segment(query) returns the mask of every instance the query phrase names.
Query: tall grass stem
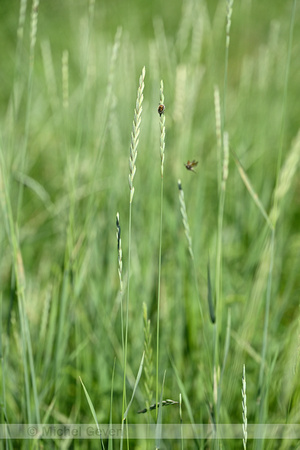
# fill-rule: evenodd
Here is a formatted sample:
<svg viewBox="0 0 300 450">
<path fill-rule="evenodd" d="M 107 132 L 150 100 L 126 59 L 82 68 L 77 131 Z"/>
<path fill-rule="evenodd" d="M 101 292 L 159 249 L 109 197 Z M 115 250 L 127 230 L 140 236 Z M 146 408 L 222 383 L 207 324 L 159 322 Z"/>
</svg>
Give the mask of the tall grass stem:
<svg viewBox="0 0 300 450">
<path fill-rule="evenodd" d="M 130 292 L 130 281 L 131 259 L 131 241 L 132 219 L 132 204 L 134 193 L 134 189 L 133 182 L 136 171 L 137 147 L 138 147 L 141 121 L 144 85 L 145 73 L 145 67 L 143 67 L 141 75 L 139 79 L 139 84 L 137 94 L 136 106 L 134 112 L 133 126 L 131 134 L 130 152 L 129 161 L 129 188 L 130 192 L 129 205 L 128 238 L 128 276 L 127 289 L 125 329 L 124 361 L 123 393 L 122 412 L 122 417 L 124 417 L 126 406 L 126 370 L 127 362 L 128 340 L 129 318 Z M 122 440 L 121 445 L 122 447 Z"/>
<path fill-rule="evenodd" d="M 160 222 L 159 241 L 158 282 L 157 310 L 157 338 L 156 361 L 156 405 L 158 404 L 158 395 L 159 385 L 158 381 L 159 377 L 159 351 L 160 329 L 160 311 L 161 289 L 161 269 L 162 247 L 162 237 L 163 215 L 163 190 L 164 186 L 163 181 L 164 165 L 165 143 L 165 114 L 159 114 L 160 136 L 160 147 L 161 169 L 161 179 L 160 202 Z M 160 90 L 160 105 L 164 105 L 163 81 L 161 79 Z M 156 406 L 156 417 L 158 413 Z"/>
</svg>

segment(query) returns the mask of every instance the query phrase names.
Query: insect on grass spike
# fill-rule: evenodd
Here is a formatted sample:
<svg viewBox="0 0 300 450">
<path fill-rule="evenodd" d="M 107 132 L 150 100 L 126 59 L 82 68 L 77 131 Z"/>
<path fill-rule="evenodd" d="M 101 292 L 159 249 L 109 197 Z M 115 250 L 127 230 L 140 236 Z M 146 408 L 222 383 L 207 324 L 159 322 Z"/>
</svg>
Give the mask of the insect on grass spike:
<svg viewBox="0 0 300 450">
<path fill-rule="evenodd" d="M 158 112 L 161 117 L 162 113 L 163 115 L 165 110 L 165 106 L 164 104 L 160 104 L 158 108 Z"/>
</svg>

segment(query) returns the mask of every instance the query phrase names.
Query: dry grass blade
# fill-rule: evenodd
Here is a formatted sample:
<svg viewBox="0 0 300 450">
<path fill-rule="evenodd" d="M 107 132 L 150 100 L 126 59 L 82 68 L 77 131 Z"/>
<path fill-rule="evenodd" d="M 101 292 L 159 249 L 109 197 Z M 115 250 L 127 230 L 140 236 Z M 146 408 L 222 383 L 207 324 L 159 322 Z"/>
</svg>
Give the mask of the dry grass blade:
<svg viewBox="0 0 300 450">
<path fill-rule="evenodd" d="M 102 439 L 101 432 L 97 418 L 96 412 L 94 406 L 86 388 L 80 376 L 79 379 L 81 383 L 84 390 L 85 395 L 91 411 L 92 415 L 97 427 L 98 432 L 100 437 L 101 445 L 102 449 L 104 450 L 104 444 Z"/>
<path fill-rule="evenodd" d="M 132 396 L 123 417 L 123 422 L 126 420 L 129 410 L 134 398 L 136 390 L 142 374 L 143 365 L 144 361 L 145 353 L 144 351 L 143 353 L 137 376 L 133 390 Z"/>
</svg>

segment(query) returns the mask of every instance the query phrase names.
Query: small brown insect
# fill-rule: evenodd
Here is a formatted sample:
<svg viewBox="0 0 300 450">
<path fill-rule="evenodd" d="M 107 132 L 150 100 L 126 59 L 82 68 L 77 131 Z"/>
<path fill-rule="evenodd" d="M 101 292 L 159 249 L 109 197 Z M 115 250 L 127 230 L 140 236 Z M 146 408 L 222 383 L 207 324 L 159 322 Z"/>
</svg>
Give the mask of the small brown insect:
<svg viewBox="0 0 300 450">
<path fill-rule="evenodd" d="M 184 164 L 187 170 L 189 170 L 195 172 L 194 167 L 198 165 L 198 161 L 193 160 L 192 162 L 188 160 L 186 164 Z"/>
<path fill-rule="evenodd" d="M 158 108 L 158 112 L 160 116 L 164 113 L 165 109 L 165 105 L 164 104 L 160 104 Z"/>
</svg>

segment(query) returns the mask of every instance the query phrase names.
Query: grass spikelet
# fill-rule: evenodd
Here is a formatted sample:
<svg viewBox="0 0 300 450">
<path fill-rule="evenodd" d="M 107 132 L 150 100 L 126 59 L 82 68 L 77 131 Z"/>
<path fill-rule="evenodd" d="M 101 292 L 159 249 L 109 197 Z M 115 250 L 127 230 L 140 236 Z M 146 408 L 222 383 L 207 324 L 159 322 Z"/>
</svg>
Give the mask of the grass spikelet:
<svg viewBox="0 0 300 450">
<path fill-rule="evenodd" d="M 34 56 L 34 52 L 36 41 L 37 32 L 38 18 L 38 14 L 39 0 L 34 0 L 32 6 L 31 18 L 30 35 L 30 62 L 32 66 L 33 64 Z"/>
<path fill-rule="evenodd" d="M 46 40 L 41 43 L 41 49 L 43 62 L 44 70 L 46 81 L 50 104 L 52 109 L 53 115 L 57 111 L 59 107 L 59 103 L 57 91 L 57 85 L 55 75 L 55 71 L 51 51 L 50 40 Z"/>
<path fill-rule="evenodd" d="M 134 189 L 133 182 L 136 170 L 136 166 L 137 150 L 139 139 L 141 119 L 142 110 L 143 94 L 144 86 L 145 70 L 145 66 L 142 70 L 142 73 L 139 80 L 139 85 L 137 93 L 136 107 L 134 113 L 133 127 L 131 135 L 130 153 L 129 164 L 129 177 L 130 199 L 130 205 L 132 202 L 134 193 Z"/>
<path fill-rule="evenodd" d="M 152 337 L 150 325 L 150 321 L 147 314 L 147 307 L 145 303 L 143 303 L 143 311 L 144 333 L 144 343 L 145 361 L 144 368 L 145 380 L 144 385 L 146 393 L 146 407 L 149 411 L 150 406 L 152 402 L 153 388 L 153 360 L 152 341 L 151 343 Z"/>
<path fill-rule="evenodd" d="M 181 181 L 179 178 L 178 182 L 179 194 L 180 209 L 186 237 L 188 242 L 188 247 L 192 262 L 195 284 L 198 300 L 200 314 L 202 322 L 204 323 L 204 319 L 201 302 L 199 287 L 197 278 L 197 274 L 195 260 L 193 251 L 192 246 L 192 240 L 189 226 L 188 219 L 185 202 L 184 197 L 184 193 L 182 187 Z M 206 336 L 203 328 L 203 338 L 207 347 Z"/>
<path fill-rule="evenodd" d="M 113 84 L 115 76 L 116 63 L 119 51 L 122 33 L 122 27 L 118 27 L 115 37 L 114 43 L 111 56 L 110 63 L 107 88 L 106 96 L 104 104 L 105 104 L 104 110 L 106 111 L 110 104 L 112 96 L 113 88 Z"/>
<path fill-rule="evenodd" d="M 246 389 L 246 380 L 245 369 L 245 365 L 243 365 L 242 384 L 242 391 L 241 389 L 242 397 L 242 410 L 243 426 L 242 424 L 243 432 L 243 446 L 244 450 L 246 449 L 247 443 L 247 408 Z"/>
<path fill-rule="evenodd" d="M 227 85 L 228 68 L 229 52 L 230 37 L 231 19 L 232 14 L 233 0 L 227 0 L 227 10 L 226 35 L 225 56 L 225 60 L 224 81 L 224 87 L 222 115 L 222 130 L 224 130 L 225 124 L 226 103 Z"/>
<path fill-rule="evenodd" d="M 17 33 L 18 39 L 21 41 L 23 38 L 24 31 L 24 27 L 26 15 L 27 4 L 27 0 L 21 0 L 20 4 L 19 19 Z"/>
<path fill-rule="evenodd" d="M 184 196 L 184 192 L 182 188 L 181 180 L 178 180 L 179 195 L 180 209 L 182 217 L 182 219 L 184 227 L 185 234 L 188 242 L 188 247 L 190 255 L 193 261 L 194 261 L 194 256 L 192 248 L 192 240 L 189 226 L 186 208 Z"/>
<path fill-rule="evenodd" d="M 121 237 L 121 230 L 119 218 L 119 213 L 117 213 L 116 218 L 116 224 L 117 230 L 116 235 L 117 239 L 118 259 L 118 272 L 120 287 L 120 291 L 122 294 L 123 290 L 122 273 L 122 256 Z"/>
<path fill-rule="evenodd" d="M 227 0 L 227 13 L 226 34 L 226 46 L 228 49 L 230 42 L 230 35 L 231 21 L 233 6 L 233 0 Z"/>
</svg>

